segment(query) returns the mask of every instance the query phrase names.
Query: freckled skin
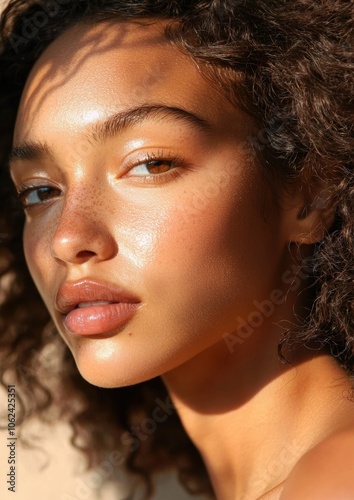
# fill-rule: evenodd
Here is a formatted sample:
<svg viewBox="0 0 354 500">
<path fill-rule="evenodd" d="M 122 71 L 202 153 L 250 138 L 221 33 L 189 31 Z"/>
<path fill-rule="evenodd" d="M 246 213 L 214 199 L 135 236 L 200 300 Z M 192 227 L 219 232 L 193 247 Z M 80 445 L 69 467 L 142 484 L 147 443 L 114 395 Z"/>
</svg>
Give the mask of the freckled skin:
<svg viewBox="0 0 354 500">
<path fill-rule="evenodd" d="M 20 162 L 13 167 L 14 182 L 27 182 L 38 177 L 51 180 L 62 189 L 63 195 L 45 205 L 28 210 L 24 236 L 25 255 L 33 278 L 61 334 L 71 350 L 82 375 L 93 384 L 112 387 L 135 383 L 172 371 L 211 346 L 225 347 L 221 334 L 235 330 L 237 317 L 246 317 L 254 308 L 252 302 L 269 296 L 272 289 L 282 287 L 279 278 L 291 260 L 286 249 L 291 228 L 286 217 L 275 208 L 269 188 L 262 179 L 258 166 L 247 156 L 247 139 L 252 131 L 249 119 L 216 93 L 214 87 L 201 76 L 192 60 L 163 39 L 161 25 L 143 26 L 104 23 L 93 27 L 74 27 L 65 33 L 46 50 L 34 67 L 23 94 L 15 131 L 15 143 L 25 140 L 47 142 L 54 152 L 55 158 L 38 163 Z M 54 307 L 55 294 L 62 283 L 87 277 L 123 286 L 139 296 L 143 305 L 127 326 L 108 338 L 77 338 L 68 333 Z M 213 132 L 207 135 L 187 124 L 171 119 L 164 122 L 150 119 L 99 145 L 88 141 L 86 133 L 89 127 L 114 113 L 146 102 L 182 107 L 198 114 L 212 124 Z M 133 173 L 117 174 L 122 158 L 141 150 L 157 149 L 177 151 L 194 168 L 157 186 L 142 183 Z M 226 182 L 220 185 L 215 181 L 215 172 L 226 174 Z M 267 221 L 261 216 L 264 205 L 267 212 Z"/>
<path fill-rule="evenodd" d="M 323 237 L 323 229 L 332 223 L 320 208 L 314 208 L 303 218 L 303 208 L 313 203 L 299 184 L 287 190 L 269 187 L 250 153 L 249 140 L 254 132 L 250 119 L 235 108 L 201 75 L 192 59 L 165 41 L 160 22 L 148 25 L 115 22 L 72 27 L 45 50 L 33 69 L 23 93 L 15 129 L 14 146 L 24 141 L 45 143 L 53 152 L 49 158 L 15 161 L 10 169 L 15 184 L 51 186 L 59 195 L 25 211 L 24 248 L 29 270 L 59 331 L 71 351 L 83 377 L 97 386 L 114 387 L 137 383 L 161 375 L 188 435 L 200 451 L 219 500 L 250 498 L 280 498 L 282 487 L 292 468 L 306 451 L 353 421 L 352 403 L 342 397 L 352 384 L 337 361 L 327 353 L 302 350 L 294 366 L 280 364 L 276 349 L 283 328 L 296 323 L 295 311 L 306 302 L 306 278 L 299 278 L 296 290 L 282 276 L 297 267 L 298 242 L 303 256 L 312 255 L 312 244 Z M 129 322 L 106 336 L 77 337 L 69 333 L 54 305 L 58 288 L 65 282 L 87 278 L 121 286 L 140 298 L 142 306 Z M 183 108 L 210 123 L 209 132 L 175 118 L 149 117 L 101 143 L 88 135 L 112 114 L 143 105 L 160 105 Z M 222 335 L 226 332 L 237 335 L 240 317 L 245 322 L 257 309 L 254 305 L 270 298 L 273 291 L 287 298 L 268 316 L 263 315 L 261 325 L 230 352 Z M 179 175 L 162 177 L 158 167 L 160 183 L 154 184 L 145 164 L 150 154 L 177 158 L 167 167 Z M 302 484 L 308 469 L 308 459 L 295 476 L 294 498 L 298 498 L 297 480 Z M 337 470 L 335 454 L 329 470 Z M 348 457 L 339 444 L 339 455 Z"/>
</svg>

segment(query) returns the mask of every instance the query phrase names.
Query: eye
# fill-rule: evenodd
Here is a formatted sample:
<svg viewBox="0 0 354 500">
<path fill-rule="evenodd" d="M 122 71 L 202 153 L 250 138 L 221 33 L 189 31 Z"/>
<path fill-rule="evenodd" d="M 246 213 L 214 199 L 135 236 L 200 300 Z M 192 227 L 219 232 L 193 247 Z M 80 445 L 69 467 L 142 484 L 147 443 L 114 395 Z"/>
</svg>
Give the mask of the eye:
<svg viewBox="0 0 354 500">
<path fill-rule="evenodd" d="M 28 208 L 50 201 L 54 198 L 60 196 L 61 192 L 58 188 L 55 188 L 47 186 L 23 186 L 20 188 L 19 197 L 20 201 L 24 208 Z"/>
<path fill-rule="evenodd" d="M 174 162 L 172 160 L 156 159 L 151 159 L 144 162 L 142 162 L 137 165 L 130 170 L 131 171 L 136 171 L 140 169 L 146 169 L 148 170 L 150 174 L 154 174 L 154 175 L 158 174 L 165 173 L 174 167 Z"/>
<path fill-rule="evenodd" d="M 180 175 L 182 169 L 187 168 L 187 164 L 185 160 L 179 157 L 171 157 L 165 158 L 160 155 L 149 154 L 144 160 L 141 160 L 130 167 L 127 177 L 138 178 L 139 182 L 148 183 L 161 183 L 169 179 Z"/>
</svg>

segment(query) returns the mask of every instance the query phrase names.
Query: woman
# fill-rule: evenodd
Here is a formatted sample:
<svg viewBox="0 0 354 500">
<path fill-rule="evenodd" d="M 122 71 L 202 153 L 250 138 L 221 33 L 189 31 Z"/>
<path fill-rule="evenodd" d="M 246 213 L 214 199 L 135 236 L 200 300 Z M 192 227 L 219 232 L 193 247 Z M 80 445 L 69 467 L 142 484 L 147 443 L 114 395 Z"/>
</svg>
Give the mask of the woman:
<svg viewBox="0 0 354 500">
<path fill-rule="evenodd" d="M 295 499 L 353 498 L 354 408 L 352 400 L 353 344 L 353 51 L 353 3 L 308 0 L 179 2 L 138 0 L 25 2 L 12 0 L 2 19 L 3 49 L 1 58 L 2 132 L 2 273 L 4 286 L 1 345 L 3 375 L 15 380 L 29 415 L 45 415 L 49 407 L 61 410 L 54 418 L 68 419 L 73 426 L 76 442 L 94 462 L 101 454 L 120 450 L 114 464 L 145 474 L 147 481 L 158 467 L 176 467 L 186 487 L 222 499 Z M 5 159 L 26 217 L 16 211 Z M 48 357 L 53 362 L 46 372 L 40 372 Z M 55 347 L 55 356 L 47 356 L 49 346 Z"/>
</svg>

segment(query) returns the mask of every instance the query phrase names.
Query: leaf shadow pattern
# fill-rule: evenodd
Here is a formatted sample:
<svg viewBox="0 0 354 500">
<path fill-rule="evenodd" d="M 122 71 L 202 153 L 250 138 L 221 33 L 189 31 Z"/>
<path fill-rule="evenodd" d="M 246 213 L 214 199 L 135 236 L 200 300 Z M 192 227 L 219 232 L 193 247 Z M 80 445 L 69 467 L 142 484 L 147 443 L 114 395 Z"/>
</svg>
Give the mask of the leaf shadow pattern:
<svg viewBox="0 0 354 500">
<path fill-rule="evenodd" d="M 36 82 L 25 102 L 23 119 L 27 126 L 27 130 L 31 130 L 33 121 L 40 109 L 45 105 L 47 100 L 60 88 L 68 83 L 69 79 L 74 79 L 80 72 L 90 57 L 102 57 L 112 49 L 116 50 L 120 47 L 127 49 L 139 48 L 145 45 L 147 40 L 151 46 L 161 44 L 161 37 L 157 34 L 152 33 L 148 38 L 146 36 L 133 38 L 129 36 L 131 29 L 126 22 L 117 22 L 113 20 L 100 25 L 93 31 L 78 31 L 75 50 L 75 56 L 69 61 L 65 62 L 62 58 L 52 57 L 47 59 L 44 65 L 42 65 L 40 75 L 37 74 Z M 163 70 L 163 66 L 151 68 L 147 60 L 147 75 L 142 84 L 145 85 L 151 85 L 160 77 Z M 107 37 L 107 31 L 111 26 L 114 30 L 114 36 Z M 136 95 L 138 96 L 142 89 L 137 89 Z M 68 65 L 70 62 L 69 75 L 68 72 Z"/>
</svg>

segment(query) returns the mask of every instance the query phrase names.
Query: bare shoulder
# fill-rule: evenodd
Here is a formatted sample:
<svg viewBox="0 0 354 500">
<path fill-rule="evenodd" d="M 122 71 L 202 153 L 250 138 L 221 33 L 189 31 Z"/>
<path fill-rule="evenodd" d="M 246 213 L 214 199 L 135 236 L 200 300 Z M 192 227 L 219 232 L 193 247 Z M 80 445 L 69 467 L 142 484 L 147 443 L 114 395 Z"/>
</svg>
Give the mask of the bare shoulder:
<svg viewBox="0 0 354 500">
<path fill-rule="evenodd" d="M 354 423 L 353 425 L 330 436 L 318 444 L 310 450 L 302 457 L 294 468 L 285 482 L 283 491 L 279 500 L 354 500 Z"/>
</svg>

